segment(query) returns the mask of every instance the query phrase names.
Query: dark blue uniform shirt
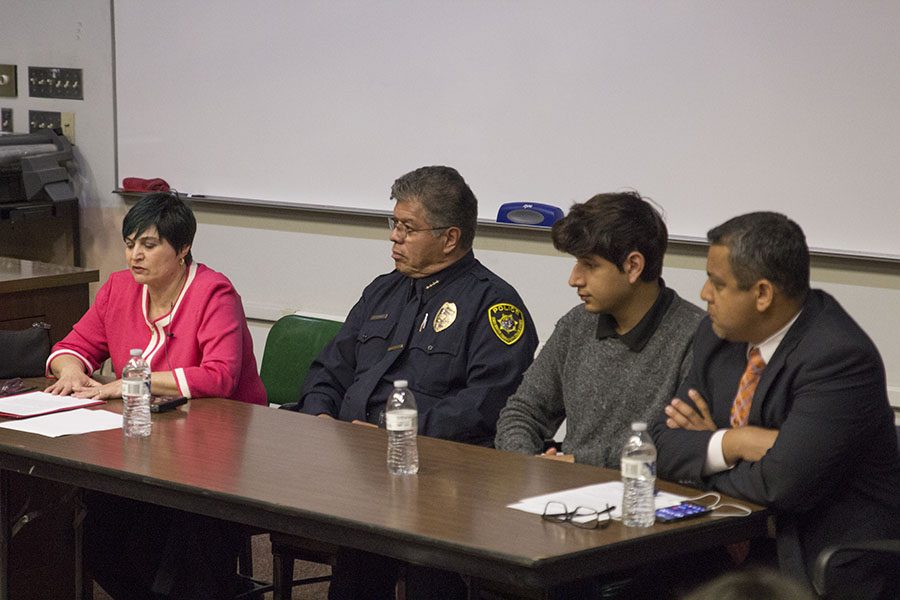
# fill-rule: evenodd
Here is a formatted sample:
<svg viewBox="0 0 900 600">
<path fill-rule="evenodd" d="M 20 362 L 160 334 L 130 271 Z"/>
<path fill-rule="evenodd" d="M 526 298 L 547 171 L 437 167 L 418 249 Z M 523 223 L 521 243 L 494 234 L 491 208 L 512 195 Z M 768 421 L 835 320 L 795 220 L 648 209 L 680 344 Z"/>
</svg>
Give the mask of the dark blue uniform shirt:
<svg viewBox="0 0 900 600">
<path fill-rule="evenodd" d="M 499 413 L 517 387 L 537 348 L 537 334 L 530 316 L 516 290 L 476 260 L 471 252 L 441 272 L 416 280 L 395 271 L 378 277 L 366 288 L 337 335 L 312 364 L 301 397 L 301 412 L 315 415 L 324 413 L 345 421 L 360 420 L 378 423 L 395 380 L 406 379 L 415 395 L 419 414 L 419 434 L 491 446 Z"/>
</svg>

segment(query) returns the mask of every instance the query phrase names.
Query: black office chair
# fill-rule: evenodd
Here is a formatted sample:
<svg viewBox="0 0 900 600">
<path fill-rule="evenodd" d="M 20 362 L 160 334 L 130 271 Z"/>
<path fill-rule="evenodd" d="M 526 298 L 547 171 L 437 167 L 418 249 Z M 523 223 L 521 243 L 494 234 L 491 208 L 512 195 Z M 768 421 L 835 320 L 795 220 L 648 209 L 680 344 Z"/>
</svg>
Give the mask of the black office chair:
<svg viewBox="0 0 900 600">
<path fill-rule="evenodd" d="M 823 598 L 833 597 L 836 588 L 842 581 L 835 569 L 841 558 L 846 558 L 848 554 L 867 559 L 873 564 L 868 567 L 883 575 L 885 588 L 882 592 L 882 597 L 891 598 L 900 598 L 900 539 L 886 539 L 832 546 L 825 549 L 818 555 L 813 572 L 813 585 L 817 593 Z M 900 444 L 900 425 L 896 429 L 899 446 Z"/>
<path fill-rule="evenodd" d="M 833 563 L 837 562 L 842 555 L 853 554 L 870 559 L 878 572 L 884 576 L 884 589 L 881 597 L 888 598 L 900 598 L 900 539 L 886 539 L 840 545 L 828 547 L 819 554 L 813 572 L 813 584 L 816 591 L 822 598 L 832 597 L 839 582 L 840 578 L 835 576 Z"/>
</svg>

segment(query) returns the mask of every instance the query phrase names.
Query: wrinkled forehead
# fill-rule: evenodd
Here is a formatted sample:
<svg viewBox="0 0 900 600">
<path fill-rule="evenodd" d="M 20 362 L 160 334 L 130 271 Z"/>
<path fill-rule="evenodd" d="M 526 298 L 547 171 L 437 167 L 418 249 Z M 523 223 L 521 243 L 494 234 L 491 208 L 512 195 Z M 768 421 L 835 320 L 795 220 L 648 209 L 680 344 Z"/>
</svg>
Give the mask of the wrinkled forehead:
<svg viewBox="0 0 900 600">
<path fill-rule="evenodd" d="M 423 204 L 417 198 L 409 198 L 411 199 L 399 200 L 395 203 L 393 211 L 394 218 L 398 221 L 411 224 L 423 225 L 424 224 L 430 225 L 428 215 Z"/>
</svg>

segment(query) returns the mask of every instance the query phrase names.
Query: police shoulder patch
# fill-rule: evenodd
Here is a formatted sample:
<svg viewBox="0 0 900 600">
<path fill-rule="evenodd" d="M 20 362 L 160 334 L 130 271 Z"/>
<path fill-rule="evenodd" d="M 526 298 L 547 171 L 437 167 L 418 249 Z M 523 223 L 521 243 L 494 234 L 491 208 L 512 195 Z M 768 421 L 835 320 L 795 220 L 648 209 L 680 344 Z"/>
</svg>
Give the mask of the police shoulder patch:
<svg viewBox="0 0 900 600">
<path fill-rule="evenodd" d="M 508 345 L 512 345 L 518 341 L 524 333 L 525 325 L 525 318 L 522 310 L 514 305 L 507 303 L 499 303 L 492 306 L 488 309 L 488 319 L 491 327 L 496 336 L 503 342 Z"/>
</svg>

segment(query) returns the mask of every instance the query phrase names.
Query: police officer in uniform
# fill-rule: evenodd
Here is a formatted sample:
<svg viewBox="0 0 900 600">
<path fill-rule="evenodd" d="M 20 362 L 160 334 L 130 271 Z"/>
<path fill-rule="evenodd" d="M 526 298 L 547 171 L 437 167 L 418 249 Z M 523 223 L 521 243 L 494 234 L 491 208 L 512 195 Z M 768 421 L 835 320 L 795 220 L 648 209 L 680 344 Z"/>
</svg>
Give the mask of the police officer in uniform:
<svg viewBox="0 0 900 600">
<path fill-rule="evenodd" d="M 351 311 L 339 333 L 312 364 L 299 403 L 299 411 L 309 414 L 381 425 L 386 401 L 396 379 L 407 379 L 417 399 L 419 434 L 488 446 L 493 443 L 499 411 L 517 387 L 537 348 L 537 335 L 531 319 L 517 291 L 475 259 L 472 248 L 477 218 L 477 200 L 461 175 L 449 166 L 422 167 L 397 179 L 390 193 L 396 203 L 389 224 L 395 270 L 372 281 Z M 388 559 L 348 550 L 339 555 L 330 592 L 330 598 L 392 598 L 396 572 Z M 438 585 L 442 597 L 453 597 L 452 588 L 465 593 L 459 576 L 410 567 L 407 571 L 407 598 L 426 597 Z"/>
<path fill-rule="evenodd" d="M 385 403 L 396 379 L 406 379 L 415 394 L 419 413 L 419 434 L 489 446 L 494 438 L 497 416 L 533 358 L 538 341 L 534 326 L 516 290 L 477 261 L 471 249 L 477 217 L 477 200 L 457 170 L 447 167 L 423 167 L 401 177 L 392 186 L 392 198 L 397 201 L 390 221 L 394 271 L 376 278 L 364 291 L 339 333 L 311 366 L 301 398 L 301 412 L 382 425 Z"/>
</svg>

